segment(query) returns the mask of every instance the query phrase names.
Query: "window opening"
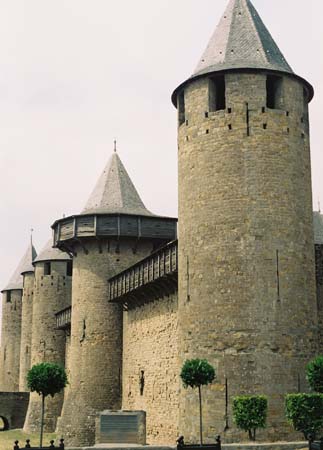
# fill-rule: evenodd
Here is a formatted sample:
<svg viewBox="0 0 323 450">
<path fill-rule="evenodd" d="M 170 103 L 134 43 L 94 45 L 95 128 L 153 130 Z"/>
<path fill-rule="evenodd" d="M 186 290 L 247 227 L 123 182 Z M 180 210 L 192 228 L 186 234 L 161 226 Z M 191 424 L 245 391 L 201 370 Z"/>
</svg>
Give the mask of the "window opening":
<svg viewBox="0 0 323 450">
<path fill-rule="evenodd" d="M 6 301 L 7 303 L 11 303 L 11 291 L 7 291 L 6 296 Z"/>
<path fill-rule="evenodd" d="M 272 75 L 268 75 L 267 78 L 266 86 L 267 92 L 267 107 L 271 109 L 280 109 L 281 105 L 282 95 L 282 78 L 277 76 Z"/>
<path fill-rule="evenodd" d="M 72 276 L 73 269 L 73 265 L 72 261 L 68 261 L 67 263 L 66 274 L 68 276 Z"/>
<path fill-rule="evenodd" d="M 215 111 L 222 110 L 226 109 L 225 82 L 225 79 L 224 75 L 219 75 L 214 77 L 209 80 L 209 111 Z"/>
<path fill-rule="evenodd" d="M 45 262 L 44 265 L 44 275 L 51 275 L 51 263 L 49 262 Z"/>
<path fill-rule="evenodd" d="M 184 91 L 182 91 L 178 96 L 178 117 L 179 125 L 182 125 L 185 121 L 185 102 Z"/>
</svg>

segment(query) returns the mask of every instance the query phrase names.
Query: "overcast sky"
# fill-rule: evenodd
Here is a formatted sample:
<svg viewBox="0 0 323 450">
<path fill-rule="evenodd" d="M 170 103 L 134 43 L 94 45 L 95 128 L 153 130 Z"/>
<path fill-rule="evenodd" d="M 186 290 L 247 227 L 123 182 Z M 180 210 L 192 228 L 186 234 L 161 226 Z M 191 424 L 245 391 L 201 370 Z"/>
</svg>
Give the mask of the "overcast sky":
<svg viewBox="0 0 323 450">
<path fill-rule="evenodd" d="M 119 154 L 147 207 L 155 213 L 177 216 L 177 154 L 176 113 L 170 101 L 171 91 L 191 74 L 227 4 L 225 0 L 0 0 L 0 219 L 0 288 L 4 287 L 28 245 L 30 229 L 34 228 L 34 242 L 38 252 L 51 235 L 50 224 L 61 216 L 80 212 L 113 149 L 113 138 L 117 137 Z M 323 127 L 321 116 L 323 109 L 323 47 L 322 26 L 323 0 L 254 0 L 253 2 L 294 71 L 312 83 L 317 91 L 311 106 L 313 193 L 315 207 L 320 196 L 323 205 L 322 157 L 321 150 Z"/>
</svg>

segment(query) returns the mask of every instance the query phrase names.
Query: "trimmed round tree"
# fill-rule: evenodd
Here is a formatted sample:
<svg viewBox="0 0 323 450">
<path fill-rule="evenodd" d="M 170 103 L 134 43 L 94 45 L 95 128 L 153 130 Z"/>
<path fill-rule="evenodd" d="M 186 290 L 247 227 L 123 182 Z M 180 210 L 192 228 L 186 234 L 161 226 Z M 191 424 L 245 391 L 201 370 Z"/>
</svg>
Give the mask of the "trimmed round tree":
<svg viewBox="0 0 323 450">
<path fill-rule="evenodd" d="M 66 373 L 64 368 L 57 364 L 44 362 L 33 366 L 29 371 L 27 375 L 27 384 L 31 392 L 37 392 L 42 398 L 41 422 L 40 437 L 40 446 L 42 449 L 45 406 L 45 398 L 50 395 L 52 397 L 64 389 L 68 382 Z"/>
<path fill-rule="evenodd" d="M 306 376 L 312 390 L 318 393 L 319 393 L 323 394 L 323 356 L 318 356 L 307 365 L 306 370 Z"/>
<path fill-rule="evenodd" d="M 201 386 L 211 384 L 215 378 L 215 370 L 212 365 L 209 364 L 207 360 L 203 359 L 192 359 L 190 360 L 186 360 L 183 366 L 181 371 L 180 376 L 183 382 L 185 388 L 191 387 L 192 388 L 198 388 L 199 396 L 199 404 L 200 426 L 200 443 L 202 446 L 203 440 L 203 434 L 202 411 L 202 403 Z"/>
<path fill-rule="evenodd" d="M 323 426 L 323 394 L 301 394 L 290 394 L 286 395 L 285 400 L 286 415 L 288 420 L 293 426 L 295 430 L 303 433 L 305 439 L 309 439 L 310 435 L 312 435 L 314 439 Z"/>
<path fill-rule="evenodd" d="M 266 424 L 267 415 L 268 403 L 267 397 L 262 395 L 255 395 L 251 396 L 239 396 L 233 398 L 233 412 L 234 420 L 238 428 L 248 432 L 250 440 L 255 441 L 256 439 L 256 430 L 260 428 L 265 428 Z"/>
</svg>

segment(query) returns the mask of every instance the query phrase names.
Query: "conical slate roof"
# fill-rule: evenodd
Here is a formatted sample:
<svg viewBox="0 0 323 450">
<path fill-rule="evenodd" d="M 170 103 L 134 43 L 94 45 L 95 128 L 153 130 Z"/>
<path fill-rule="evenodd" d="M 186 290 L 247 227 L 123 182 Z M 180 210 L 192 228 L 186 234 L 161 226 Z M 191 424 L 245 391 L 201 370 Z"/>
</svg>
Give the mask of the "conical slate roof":
<svg viewBox="0 0 323 450">
<path fill-rule="evenodd" d="M 115 214 L 124 214 L 137 215 L 152 216 L 153 214 L 147 210 L 119 157 L 117 153 L 114 152 L 98 181 L 82 213 L 83 214 L 104 214 L 108 213 Z"/>
<path fill-rule="evenodd" d="M 250 0 L 230 0 L 229 4 L 216 29 L 193 75 L 194 76 L 211 72 L 230 69 L 247 68 L 266 69 L 290 73 L 294 73 L 270 34 Z"/>
<path fill-rule="evenodd" d="M 66 253 L 56 248 L 53 248 L 53 239 L 50 239 L 46 244 L 40 253 L 34 261 L 34 264 L 39 262 L 46 261 L 67 261 L 71 260 L 71 257 Z"/>
<path fill-rule="evenodd" d="M 314 243 L 317 244 L 323 245 L 323 217 L 321 213 L 316 211 L 314 213 L 313 211 L 313 216 L 314 236 Z"/>
<path fill-rule="evenodd" d="M 23 289 L 23 278 L 22 274 L 29 272 L 33 272 L 34 270 L 32 263 L 36 257 L 37 253 L 31 241 L 28 248 L 16 269 L 10 280 L 8 284 L 2 291 L 2 292 L 6 291 L 11 290 Z"/>
</svg>

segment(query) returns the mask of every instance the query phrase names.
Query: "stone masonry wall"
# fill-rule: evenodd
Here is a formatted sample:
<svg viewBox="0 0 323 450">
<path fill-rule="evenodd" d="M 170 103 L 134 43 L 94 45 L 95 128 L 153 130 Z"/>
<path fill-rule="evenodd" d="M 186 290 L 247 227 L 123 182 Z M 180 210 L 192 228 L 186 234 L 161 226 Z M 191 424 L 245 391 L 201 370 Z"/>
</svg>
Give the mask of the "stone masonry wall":
<svg viewBox="0 0 323 450">
<path fill-rule="evenodd" d="M 72 313 L 70 359 L 70 385 L 67 391 L 61 416 L 57 429 L 58 433 L 64 436 L 68 446 L 93 445 L 95 440 L 95 419 L 96 413 L 105 409 L 121 409 L 122 327 L 122 307 L 108 302 L 108 279 L 149 254 L 152 250 L 152 244 L 143 240 L 138 242 L 131 239 L 126 239 L 118 241 L 108 240 L 98 240 L 83 238 L 82 245 L 76 244 L 74 249 L 76 253 L 73 260 Z"/>
<path fill-rule="evenodd" d="M 51 261 L 51 275 L 44 275 L 44 262 L 39 262 L 35 264 L 35 286 L 34 293 L 32 341 L 31 366 L 43 362 L 51 362 L 60 364 L 64 367 L 65 361 L 65 331 L 56 329 L 56 322 L 55 313 L 69 306 L 71 302 L 71 277 L 67 276 L 67 261 Z M 49 432 L 55 431 L 57 419 L 60 415 L 63 401 L 63 392 L 52 398 L 46 399 L 45 430 Z M 24 430 L 28 432 L 39 430 L 41 404 L 41 397 L 36 393 L 31 393 L 29 405 Z"/>
<path fill-rule="evenodd" d="M 124 313 L 123 350 L 123 389 L 122 410 L 146 410 L 147 430 L 147 443 L 152 444 L 166 444 L 175 445 L 178 434 L 178 402 L 179 380 L 177 329 L 177 293 L 168 297 L 163 297 L 139 307 L 134 308 Z M 144 385 L 142 389 L 142 381 L 144 381 Z"/>
<path fill-rule="evenodd" d="M 281 439 L 292 436 L 284 415 L 283 395 L 305 388 L 304 368 L 309 359 L 317 353 L 317 309 L 315 282 L 311 181 L 307 103 L 304 99 L 304 87 L 298 80 L 283 76 L 281 94 L 277 109 L 267 109 L 266 104 L 266 73 L 229 73 L 225 75 L 226 89 L 226 109 L 213 112 L 209 110 L 209 81 L 207 77 L 193 81 L 185 87 L 185 121 L 179 128 L 179 348 L 181 360 L 193 357 L 205 358 L 216 367 L 217 381 L 204 390 L 204 412 L 205 440 L 213 440 L 216 434 L 220 434 L 228 441 L 244 438 L 235 428 L 232 418 L 232 396 L 242 394 L 266 394 L 269 399 L 268 428 L 259 435 L 261 439 Z M 197 397 L 193 391 L 180 389 L 180 431 L 189 441 L 198 439 L 198 423 Z M 226 404 L 226 385 L 229 400 Z"/>
<path fill-rule="evenodd" d="M 27 374 L 30 368 L 31 356 L 32 322 L 33 301 L 34 281 L 35 279 L 33 271 L 28 273 L 24 274 L 24 286 L 22 300 L 21 336 L 20 366 L 19 387 L 19 392 L 26 392 L 29 390 L 27 386 Z"/>
<path fill-rule="evenodd" d="M 315 250 L 316 272 L 316 278 L 317 300 L 318 311 L 319 331 L 319 352 L 322 356 L 323 352 L 323 245 L 315 245 Z"/>
<path fill-rule="evenodd" d="M 20 352 L 21 330 L 22 290 L 11 290 L 11 301 L 7 302 L 7 291 L 3 293 L 2 300 L 2 328 L 1 339 L 0 362 L 0 391 L 7 392 L 17 392 L 19 389 L 19 370 Z"/>
</svg>

